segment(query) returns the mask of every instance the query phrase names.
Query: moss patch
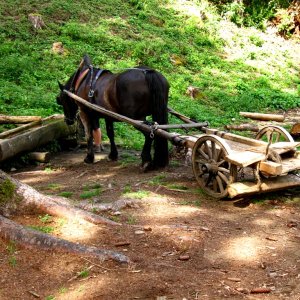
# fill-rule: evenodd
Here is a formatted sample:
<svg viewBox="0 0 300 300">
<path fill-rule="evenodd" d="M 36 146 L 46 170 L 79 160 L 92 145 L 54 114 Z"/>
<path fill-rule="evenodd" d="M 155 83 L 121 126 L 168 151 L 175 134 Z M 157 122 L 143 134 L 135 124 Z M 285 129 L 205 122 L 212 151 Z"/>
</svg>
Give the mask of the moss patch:
<svg viewBox="0 0 300 300">
<path fill-rule="evenodd" d="M 14 196 L 15 186 L 10 180 L 6 179 L 0 185 L 0 204 L 6 203 L 13 199 Z"/>
</svg>

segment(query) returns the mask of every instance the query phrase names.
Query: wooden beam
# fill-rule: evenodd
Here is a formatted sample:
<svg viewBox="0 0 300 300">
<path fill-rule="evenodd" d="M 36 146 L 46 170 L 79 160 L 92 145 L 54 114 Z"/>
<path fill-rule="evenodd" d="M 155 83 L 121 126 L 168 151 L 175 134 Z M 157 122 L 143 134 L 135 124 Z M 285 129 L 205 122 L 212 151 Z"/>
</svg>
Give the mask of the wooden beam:
<svg viewBox="0 0 300 300">
<path fill-rule="evenodd" d="M 282 122 L 285 120 L 285 116 L 284 115 L 274 114 L 266 114 L 258 113 L 244 112 L 240 112 L 240 115 L 245 117 L 257 120 L 269 121 L 273 121 Z"/>
<path fill-rule="evenodd" d="M 231 163 L 240 167 L 246 167 L 254 163 L 260 162 L 260 161 L 264 160 L 266 156 L 262 153 L 258 153 L 247 151 L 240 152 L 238 151 L 232 151 L 229 155 L 225 157 L 225 160 Z"/>
<path fill-rule="evenodd" d="M 270 161 L 261 161 L 259 165 L 259 170 L 264 173 L 271 176 L 277 176 L 282 174 L 283 167 L 281 163 L 278 163 Z"/>
</svg>

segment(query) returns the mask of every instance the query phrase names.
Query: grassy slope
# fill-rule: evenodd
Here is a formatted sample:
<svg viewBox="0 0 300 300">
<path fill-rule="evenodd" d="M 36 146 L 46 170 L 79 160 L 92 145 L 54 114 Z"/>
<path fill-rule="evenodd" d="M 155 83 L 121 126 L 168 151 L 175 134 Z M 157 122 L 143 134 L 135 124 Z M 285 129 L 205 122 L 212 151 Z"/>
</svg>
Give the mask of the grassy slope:
<svg viewBox="0 0 300 300">
<path fill-rule="evenodd" d="M 77 67 L 84 53 L 88 53 L 96 65 L 113 70 L 144 64 L 160 70 L 168 79 L 171 85 L 170 106 L 183 113 L 200 120 L 208 120 L 214 128 L 230 122 L 231 118 L 238 118 L 238 111 L 264 111 L 268 108 L 273 109 L 288 109 L 300 104 L 299 89 L 298 61 L 293 56 L 300 52 L 299 45 L 287 46 L 287 41 L 250 29 L 238 29 L 230 23 L 221 20 L 214 10 L 206 1 L 192 1 L 186 2 L 177 0 L 151 1 L 134 0 L 126 1 L 116 0 L 98 1 L 62 0 L 46 1 L 0 0 L 0 55 L 0 113 L 20 115 L 47 115 L 60 112 L 60 107 L 56 106 L 55 98 L 58 91 L 57 80 L 64 82 Z M 29 13 L 40 13 L 43 17 L 46 28 L 37 32 L 32 29 L 27 17 Z M 61 41 L 67 51 L 67 55 L 56 55 L 51 52 L 52 42 Z M 198 99 L 192 100 L 184 93 L 189 85 L 198 86 L 201 91 Z M 128 131 L 119 125 L 119 132 L 124 138 Z M 200 12 L 205 14 L 204 20 L 200 16 Z"/>
</svg>

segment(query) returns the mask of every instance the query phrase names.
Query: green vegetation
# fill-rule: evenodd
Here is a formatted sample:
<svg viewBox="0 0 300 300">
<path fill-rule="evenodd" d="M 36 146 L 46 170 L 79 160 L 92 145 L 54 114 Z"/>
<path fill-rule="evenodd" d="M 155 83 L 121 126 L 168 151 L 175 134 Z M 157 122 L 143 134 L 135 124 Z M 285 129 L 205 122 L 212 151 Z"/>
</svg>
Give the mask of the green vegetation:
<svg viewBox="0 0 300 300">
<path fill-rule="evenodd" d="M 6 249 L 9 254 L 8 262 L 10 266 L 15 267 L 17 263 L 17 260 L 15 254 L 17 249 L 16 248 L 16 243 L 14 241 L 10 241 L 7 246 Z"/>
<path fill-rule="evenodd" d="M 176 0 L 132 0 L 128 1 L 114 0 L 101 1 L 91 0 L 87 3 L 82 1 L 53 0 L 49 1 L 1 1 L 0 32 L 0 112 L 6 114 L 47 116 L 54 113 L 62 112 L 55 100 L 59 91 L 57 80 L 65 82 L 76 69 L 85 53 L 89 54 L 95 65 L 115 71 L 141 64 L 150 66 L 162 72 L 170 82 L 171 87 L 169 105 L 180 112 L 200 121 L 208 120 L 211 127 L 219 127 L 230 122 L 232 118 L 239 119 L 238 111 L 257 111 L 264 112 L 268 110 L 289 109 L 300 105 L 299 89 L 300 83 L 298 62 L 294 58 L 295 49 L 269 42 L 268 37 L 259 30 L 239 28 L 224 19 L 235 21 L 239 25 L 256 25 L 261 28 L 265 28 L 265 20 L 274 15 L 278 8 L 284 7 L 284 1 L 270 1 L 260 5 L 260 1 L 222 1 L 225 5 L 220 10 L 214 5 L 221 1 L 189 1 L 184 2 Z M 116 124 L 118 143 L 123 142 L 129 147 L 140 148 L 143 136 L 128 125 Z M 34 29 L 28 19 L 30 13 L 42 15 L 45 26 L 38 30 Z M 201 91 L 195 100 L 185 94 L 189 85 L 198 87 Z M 53 42 L 62 42 L 64 49 L 63 54 L 56 54 L 51 50 Z M 170 122 L 179 122 L 172 117 Z"/>
<path fill-rule="evenodd" d="M 41 226 L 32 225 L 28 226 L 28 228 L 38 231 L 45 233 L 52 233 L 54 231 L 54 227 L 50 226 Z"/>
<path fill-rule="evenodd" d="M 72 197 L 73 193 L 73 192 L 64 191 L 64 192 L 59 193 L 59 196 L 63 197 L 68 198 Z"/>
<path fill-rule="evenodd" d="M 86 185 L 83 187 L 84 191 L 84 192 L 80 194 L 80 198 L 83 199 L 87 199 L 98 196 L 102 193 L 102 189 L 101 185 L 97 183 L 95 183 Z"/>
<path fill-rule="evenodd" d="M 7 179 L 0 183 L 0 204 L 2 203 L 6 203 L 12 200 L 14 196 L 15 186 L 10 180 Z"/>
<path fill-rule="evenodd" d="M 142 190 L 140 190 L 136 192 L 129 192 L 122 194 L 125 196 L 129 198 L 138 199 L 142 199 L 149 196 L 150 195 L 150 191 Z"/>
<path fill-rule="evenodd" d="M 53 217 L 47 214 L 43 215 L 38 217 L 41 222 L 44 223 L 51 223 L 53 221 Z"/>
</svg>

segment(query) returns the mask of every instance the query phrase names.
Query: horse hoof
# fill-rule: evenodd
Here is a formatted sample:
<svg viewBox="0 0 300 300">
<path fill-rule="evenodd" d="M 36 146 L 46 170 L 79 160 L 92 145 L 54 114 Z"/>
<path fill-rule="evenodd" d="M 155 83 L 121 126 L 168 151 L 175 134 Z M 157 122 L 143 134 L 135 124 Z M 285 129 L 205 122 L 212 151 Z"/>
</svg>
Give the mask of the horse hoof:
<svg viewBox="0 0 300 300">
<path fill-rule="evenodd" d="M 117 161 L 118 160 L 118 156 L 113 155 L 109 155 L 108 158 L 109 161 Z"/>
<path fill-rule="evenodd" d="M 154 169 L 152 162 L 146 162 L 142 164 L 141 167 L 142 172 L 145 172 L 143 173 L 150 171 Z"/>
<path fill-rule="evenodd" d="M 94 161 L 94 157 L 89 157 L 87 156 L 84 160 L 85 163 L 92 164 Z"/>
</svg>

